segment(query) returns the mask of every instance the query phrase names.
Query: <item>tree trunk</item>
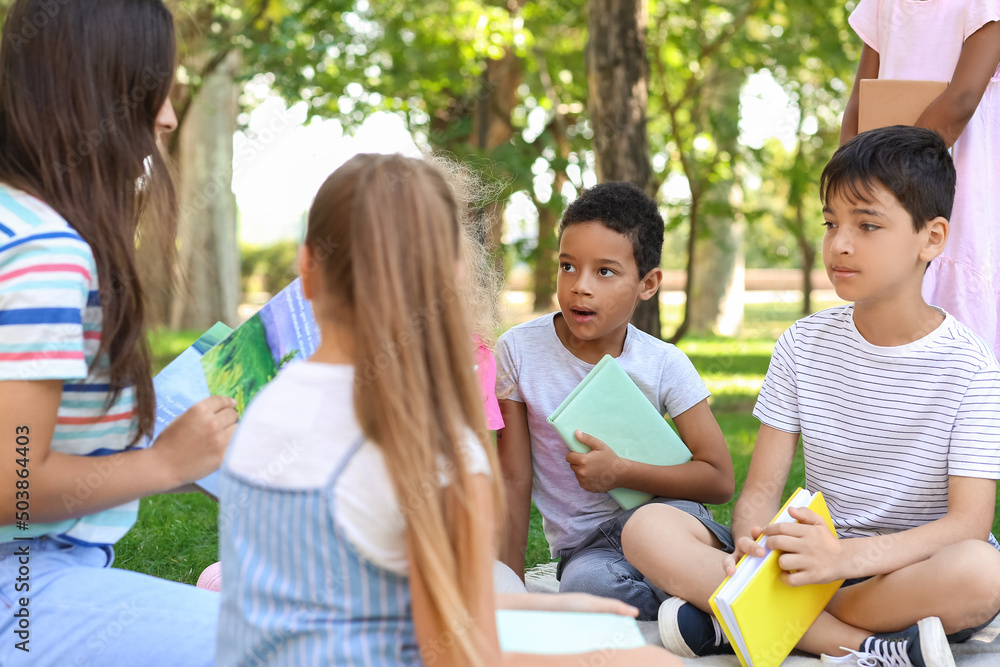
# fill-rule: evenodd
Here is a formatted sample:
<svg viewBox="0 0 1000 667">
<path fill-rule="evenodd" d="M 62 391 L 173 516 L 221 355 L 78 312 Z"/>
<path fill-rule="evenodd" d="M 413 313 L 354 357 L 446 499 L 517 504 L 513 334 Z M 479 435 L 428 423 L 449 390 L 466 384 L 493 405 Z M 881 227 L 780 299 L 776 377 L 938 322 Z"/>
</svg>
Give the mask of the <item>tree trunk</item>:
<svg viewBox="0 0 1000 667">
<path fill-rule="evenodd" d="M 233 172 L 233 134 L 239 109 L 238 101 L 240 89 L 235 80 L 239 64 L 239 57 L 234 51 L 206 80 L 191 104 L 180 132 L 178 154 L 180 173 L 178 185 L 179 218 L 178 222 L 179 256 L 178 264 L 179 288 L 172 302 L 170 322 L 172 328 L 206 329 L 219 320 L 233 327 L 239 324 L 240 278 L 239 255 L 236 227 L 236 206 L 231 187 Z"/>
<path fill-rule="evenodd" d="M 557 170 L 552 188 L 551 200 L 546 204 L 536 201 L 535 205 L 538 212 L 538 245 L 535 253 L 533 310 L 537 313 L 546 313 L 552 310 L 552 300 L 555 293 L 558 245 L 556 235 L 560 214 L 556 203 L 562 203 L 562 189 L 568 178 L 564 171 Z"/>
<path fill-rule="evenodd" d="M 692 189 L 691 200 L 688 214 L 689 222 L 689 234 L 686 246 L 687 259 L 685 273 L 685 286 L 684 291 L 685 297 L 682 321 L 668 341 L 675 346 L 687 333 L 692 321 L 692 305 L 694 301 L 695 277 L 700 274 L 701 268 L 699 263 L 697 250 L 700 231 L 700 209 L 701 195 L 700 191 Z M 689 183 L 693 180 L 689 176 Z"/>
<path fill-rule="evenodd" d="M 795 212 L 798 228 L 802 232 L 796 235 L 799 248 L 802 255 L 802 286 L 803 298 L 802 313 L 803 317 L 812 313 L 811 294 L 813 289 L 812 278 L 812 269 L 815 263 L 816 249 L 806 236 L 805 232 L 803 208 L 801 201 L 796 205 Z"/>
<path fill-rule="evenodd" d="M 645 35 L 647 18 L 646 3 L 639 0 L 591 0 L 589 4 L 588 25 L 589 37 L 586 52 L 588 80 L 588 111 L 593 128 L 597 178 L 601 182 L 611 180 L 632 182 L 653 197 L 655 192 L 646 125 L 648 66 Z M 633 315 L 633 325 L 650 334 L 660 338 L 659 299 L 655 297 L 640 304 Z"/>
<path fill-rule="evenodd" d="M 744 290 L 743 221 L 714 216 L 706 216 L 703 221 L 711 236 L 697 240 L 696 247 L 697 264 L 700 268 L 698 281 L 692 284 L 688 332 L 696 335 L 712 333 L 725 336 L 736 336 L 741 331 Z"/>
<path fill-rule="evenodd" d="M 706 214 L 704 221 L 708 234 L 698 239 L 695 245 L 697 264 L 700 268 L 698 279 L 692 286 L 689 331 L 696 334 L 714 333 L 725 336 L 737 336 L 742 328 L 745 291 L 745 266 L 743 242 L 745 223 L 742 212 L 742 190 L 737 183 L 732 183 L 729 195 L 729 204 L 732 211 L 732 218 Z"/>
<path fill-rule="evenodd" d="M 513 130 L 511 115 L 518 102 L 517 90 L 523 80 L 523 72 L 520 61 L 512 49 L 508 49 L 502 59 L 487 60 L 477 107 L 472 112 L 472 131 L 469 144 L 484 152 L 491 151 L 512 138 Z M 493 252 L 500 247 L 505 219 L 505 201 L 490 202 L 480 210 L 480 214 L 486 216 L 488 227 L 487 247 Z M 504 271 L 503 253 L 496 253 L 495 260 L 497 270 Z"/>
</svg>

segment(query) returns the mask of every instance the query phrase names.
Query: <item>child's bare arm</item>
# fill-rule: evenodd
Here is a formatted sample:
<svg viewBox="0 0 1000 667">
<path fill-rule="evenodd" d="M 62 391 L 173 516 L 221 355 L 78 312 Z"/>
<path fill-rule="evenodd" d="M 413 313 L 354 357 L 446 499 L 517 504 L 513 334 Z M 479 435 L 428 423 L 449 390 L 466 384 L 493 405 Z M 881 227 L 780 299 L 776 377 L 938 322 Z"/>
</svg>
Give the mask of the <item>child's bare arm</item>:
<svg viewBox="0 0 1000 667">
<path fill-rule="evenodd" d="M 726 503 L 732 496 L 735 484 L 732 462 L 724 437 L 709 407 L 706 399 L 674 418 L 680 438 L 692 452 L 692 461 L 672 466 L 661 466 L 645 464 L 620 458 L 603 442 L 585 433 L 577 433 L 578 440 L 592 449 L 586 453 L 570 452 L 567 459 L 573 469 L 582 488 L 594 492 L 605 492 L 611 489 L 622 487 L 662 496 L 692 500 L 712 504 Z"/>
<path fill-rule="evenodd" d="M 497 593 L 495 597 L 497 609 L 543 611 L 552 611 L 614 614 L 636 618 L 639 610 L 626 603 L 616 599 L 583 593 L 562 593 L 556 594 L 523 592 L 525 593 Z"/>
<path fill-rule="evenodd" d="M 154 493 L 163 492 L 201 477 L 217 468 L 235 425 L 235 414 L 231 399 L 216 397 L 207 399 L 179 417 L 151 448 L 98 457 L 75 456 L 51 450 L 63 383 L 59 380 L 0 382 L 0 443 L 10 443 L 1 449 L 13 459 L 0 465 L 0 525 L 15 524 L 15 501 L 27 498 L 30 506 L 29 520 L 35 523 L 55 522 L 87 515 Z M 26 457 L 16 455 L 17 437 L 27 438 Z M 26 458 L 25 466 L 16 464 L 14 458 Z"/>
<path fill-rule="evenodd" d="M 736 562 L 742 554 L 763 555 L 764 549 L 754 542 L 762 530 L 773 518 L 780 508 L 783 491 L 797 446 L 799 434 L 779 430 L 762 424 L 759 430 L 748 471 L 747 478 L 733 512 L 732 530 L 737 550 L 723 562 L 727 574 L 731 574 Z"/>
<path fill-rule="evenodd" d="M 858 134 L 859 112 L 859 98 L 860 80 L 865 79 L 873 79 L 878 78 L 879 66 L 879 53 L 864 43 L 854 84 L 844 114 L 840 136 L 840 145 L 844 144 Z"/>
<path fill-rule="evenodd" d="M 942 136 L 949 147 L 957 140 L 974 114 L 1000 60 L 1000 22 L 992 22 L 985 25 L 967 38 L 964 44 L 950 84 L 924 111 L 916 122 L 916 126 L 928 128 L 936 131 Z"/>
<path fill-rule="evenodd" d="M 524 403 L 508 400 L 500 400 L 499 404 L 505 427 L 497 432 L 497 451 L 507 504 L 506 517 L 502 517 L 504 529 L 501 538 L 500 559 L 523 580 L 528 528 L 530 516 L 532 481 L 533 475 L 526 407 Z"/>
<path fill-rule="evenodd" d="M 792 585 L 827 582 L 839 579 L 887 574 L 928 558 L 945 546 L 968 540 L 986 540 L 992 525 L 996 492 L 996 480 L 951 476 L 949 480 L 949 505 L 945 517 L 902 532 L 871 537 L 835 540 L 827 529 L 818 523 L 816 515 L 806 510 L 793 511 L 792 516 L 800 522 L 770 526 L 766 529 L 769 546 L 786 552 L 779 561 L 783 569 L 796 571 L 786 577 Z"/>
</svg>

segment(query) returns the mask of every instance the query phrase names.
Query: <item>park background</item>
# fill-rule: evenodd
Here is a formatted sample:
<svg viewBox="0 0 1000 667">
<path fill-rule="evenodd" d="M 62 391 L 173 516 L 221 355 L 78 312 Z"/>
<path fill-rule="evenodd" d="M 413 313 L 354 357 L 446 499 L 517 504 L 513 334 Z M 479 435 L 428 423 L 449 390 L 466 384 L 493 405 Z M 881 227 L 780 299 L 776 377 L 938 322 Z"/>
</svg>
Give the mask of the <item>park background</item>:
<svg viewBox="0 0 1000 667">
<path fill-rule="evenodd" d="M 581 189 L 605 180 L 630 180 L 658 200 L 666 222 L 663 291 L 636 314 L 636 326 L 679 345 L 687 353 L 713 393 L 711 403 L 734 457 L 738 488 L 744 478 L 758 425 L 750 414 L 777 336 L 798 317 L 838 303 L 816 257 L 823 224 L 816 186 L 821 169 L 834 151 L 862 44 L 846 23 L 855 2 L 840 0 L 422 0 L 165 0 L 177 19 L 178 65 L 172 98 L 180 126 L 162 146 L 174 166 L 180 213 L 176 257 L 165 257 L 138 244 L 140 279 L 148 293 L 156 371 L 218 320 L 235 327 L 295 277 L 294 260 L 311 197 L 328 174 L 357 152 L 443 153 L 467 165 L 485 185 L 473 205 L 509 287 L 502 298 L 505 327 L 552 310 L 555 284 L 555 230 L 561 212 Z M 217 505 L 206 497 L 190 494 L 143 499 L 138 525 L 117 546 L 116 566 L 192 583 L 217 557 Z M 528 564 L 549 559 L 538 517 L 533 513 Z M 26 35 L 48 21 L 42 12 L 11 31 Z M 785 491 L 805 483 L 800 456 Z M 712 508 L 719 521 L 729 521 L 731 503 Z M 0 0 L 2 17 L 11 0 Z"/>
</svg>

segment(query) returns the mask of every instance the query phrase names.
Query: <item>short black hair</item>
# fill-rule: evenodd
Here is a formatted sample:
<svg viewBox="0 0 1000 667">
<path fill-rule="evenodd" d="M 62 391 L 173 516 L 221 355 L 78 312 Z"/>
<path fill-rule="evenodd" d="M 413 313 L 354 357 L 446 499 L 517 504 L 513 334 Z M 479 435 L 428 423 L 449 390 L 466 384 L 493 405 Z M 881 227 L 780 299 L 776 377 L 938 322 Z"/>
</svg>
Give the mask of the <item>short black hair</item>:
<svg viewBox="0 0 1000 667">
<path fill-rule="evenodd" d="M 839 148 L 824 169 L 820 181 L 820 197 L 825 206 L 831 195 L 839 191 L 856 201 L 871 202 L 872 187 L 880 185 L 892 193 L 911 217 L 916 232 L 922 230 L 927 222 L 937 217 L 950 218 L 955 194 L 956 173 L 952 159 L 943 138 L 933 130 L 901 125 L 895 125 L 862 132 Z"/>
<path fill-rule="evenodd" d="M 659 267 L 664 239 L 664 222 L 656 204 L 643 190 L 628 182 L 608 181 L 582 191 L 577 199 L 566 208 L 560 222 L 558 235 L 560 240 L 565 229 L 574 224 L 589 222 L 597 222 L 614 231 L 623 235 L 631 242 L 640 280 L 652 269 Z"/>
</svg>

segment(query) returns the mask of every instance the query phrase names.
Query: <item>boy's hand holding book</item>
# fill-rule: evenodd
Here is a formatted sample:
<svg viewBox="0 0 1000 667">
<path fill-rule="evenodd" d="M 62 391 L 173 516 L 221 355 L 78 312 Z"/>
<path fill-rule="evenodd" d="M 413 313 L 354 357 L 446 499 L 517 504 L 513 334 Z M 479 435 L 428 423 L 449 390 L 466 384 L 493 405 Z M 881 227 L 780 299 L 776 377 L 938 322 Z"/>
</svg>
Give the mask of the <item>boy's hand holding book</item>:
<svg viewBox="0 0 1000 667">
<path fill-rule="evenodd" d="M 660 466 L 677 465 L 691 460 L 692 453 L 667 423 L 662 415 L 614 358 L 606 354 L 548 418 L 571 452 L 566 457 L 583 489 L 594 493 L 608 492 L 623 509 L 631 509 L 648 501 L 654 496 L 650 493 L 629 488 L 629 471 L 633 463 Z"/>
<path fill-rule="evenodd" d="M 619 481 L 619 474 L 624 471 L 626 464 L 604 441 L 578 430 L 574 436 L 583 444 L 590 447 L 590 451 L 584 453 L 571 451 L 566 455 L 566 460 L 570 465 L 580 485 L 584 490 L 595 493 L 602 493 L 626 485 Z"/>
<path fill-rule="evenodd" d="M 710 598 L 709 603 L 724 632 L 732 644 L 743 667 L 778 667 L 829 602 L 842 583 L 843 579 L 830 579 L 827 575 L 839 550 L 817 533 L 826 530 L 830 540 L 837 541 L 832 519 L 821 493 L 813 494 L 800 488 L 789 499 L 770 523 L 762 529 L 744 523 L 739 532 L 738 553 L 723 562 L 728 575 Z M 739 549 L 747 555 L 733 569 L 732 564 L 739 555 Z M 749 527 L 749 534 L 758 536 L 760 543 L 752 543 L 745 531 Z"/>
<path fill-rule="evenodd" d="M 794 522 L 770 524 L 762 531 L 767 537 L 767 547 L 782 552 L 777 561 L 783 571 L 782 580 L 791 587 L 812 584 L 822 584 L 844 579 L 845 575 L 839 571 L 843 561 L 843 543 L 831 532 L 823 517 L 806 507 L 791 507 L 788 511 Z M 758 544 L 760 551 L 765 550 Z"/>
<path fill-rule="evenodd" d="M 737 537 L 735 552 L 723 558 L 723 569 L 727 577 L 732 576 L 740 559 L 744 554 L 759 557 L 766 555 L 767 549 L 757 541 L 762 534 L 767 536 L 767 547 L 782 552 L 777 561 L 783 571 L 782 580 L 790 586 L 827 583 L 846 578 L 845 574 L 839 571 L 839 566 L 844 562 L 843 551 L 844 543 L 831 533 L 823 517 L 805 507 L 792 507 L 787 510 L 795 522 L 769 524 L 763 528 L 753 526 L 750 536 Z"/>
<path fill-rule="evenodd" d="M 731 577 L 735 572 L 737 564 L 744 555 L 749 555 L 759 557 L 763 557 L 766 553 L 766 549 L 761 545 L 757 541 L 763 533 L 763 529 L 757 525 L 750 529 L 750 536 L 737 537 L 735 541 L 735 551 L 731 554 L 727 554 L 723 560 L 723 567 L 726 577 Z"/>
</svg>

